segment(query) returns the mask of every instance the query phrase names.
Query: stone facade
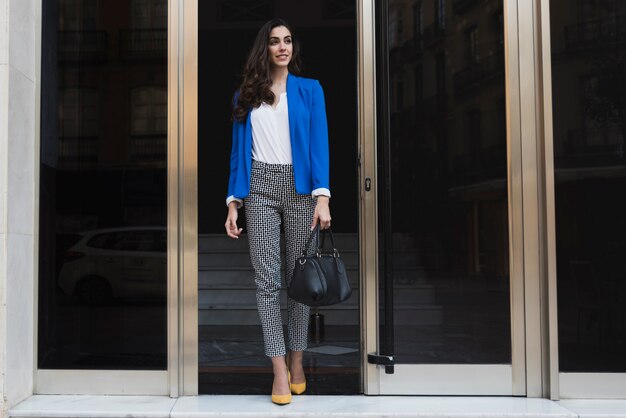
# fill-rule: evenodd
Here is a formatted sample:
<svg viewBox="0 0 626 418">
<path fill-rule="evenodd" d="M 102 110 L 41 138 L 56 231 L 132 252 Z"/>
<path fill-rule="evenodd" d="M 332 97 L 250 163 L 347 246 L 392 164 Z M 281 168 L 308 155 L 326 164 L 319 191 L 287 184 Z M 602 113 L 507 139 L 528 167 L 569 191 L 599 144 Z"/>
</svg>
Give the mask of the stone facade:
<svg viewBox="0 0 626 418">
<path fill-rule="evenodd" d="M 36 175 L 37 125 L 36 121 L 37 61 L 36 46 L 38 39 L 39 4 L 34 0 L 0 0 L 0 394 L 0 414 L 5 417 L 9 408 L 32 394 L 33 390 L 34 346 L 34 304 L 36 268 L 34 261 L 36 238 L 35 206 L 36 202 Z"/>
</svg>

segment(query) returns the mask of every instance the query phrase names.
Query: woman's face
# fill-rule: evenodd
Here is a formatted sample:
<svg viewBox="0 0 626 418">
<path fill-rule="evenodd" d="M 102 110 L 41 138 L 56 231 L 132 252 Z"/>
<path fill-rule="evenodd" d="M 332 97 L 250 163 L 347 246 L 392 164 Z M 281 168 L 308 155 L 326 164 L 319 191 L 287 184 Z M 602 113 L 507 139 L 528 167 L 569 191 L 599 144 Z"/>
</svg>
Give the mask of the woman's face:
<svg viewBox="0 0 626 418">
<path fill-rule="evenodd" d="M 268 48 L 268 52 L 271 66 L 280 67 L 287 67 L 292 57 L 293 47 L 291 33 L 285 26 L 279 26 L 272 29 L 270 33 Z"/>
</svg>

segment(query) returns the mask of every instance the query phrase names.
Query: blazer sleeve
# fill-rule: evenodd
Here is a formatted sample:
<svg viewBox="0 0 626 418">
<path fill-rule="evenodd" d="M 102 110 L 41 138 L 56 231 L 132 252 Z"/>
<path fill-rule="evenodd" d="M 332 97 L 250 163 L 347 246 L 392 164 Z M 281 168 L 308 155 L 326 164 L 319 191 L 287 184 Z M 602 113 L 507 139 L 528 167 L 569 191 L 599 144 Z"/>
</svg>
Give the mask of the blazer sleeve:
<svg viewBox="0 0 626 418">
<path fill-rule="evenodd" d="M 234 192 L 236 180 L 238 164 L 239 155 L 238 132 L 238 124 L 240 123 L 233 119 L 232 126 L 232 144 L 230 160 L 230 172 L 228 184 L 227 201 L 228 206 L 228 199 L 234 196 Z M 236 104 L 238 95 L 236 92 L 233 99 L 233 109 Z"/>
<path fill-rule="evenodd" d="M 311 115 L 310 140 L 309 144 L 310 150 L 312 185 L 312 190 L 321 189 L 326 189 L 330 192 L 329 177 L 329 155 L 328 132 L 324 93 L 319 81 L 316 80 L 313 87 L 311 107 Z"/>
</svg>

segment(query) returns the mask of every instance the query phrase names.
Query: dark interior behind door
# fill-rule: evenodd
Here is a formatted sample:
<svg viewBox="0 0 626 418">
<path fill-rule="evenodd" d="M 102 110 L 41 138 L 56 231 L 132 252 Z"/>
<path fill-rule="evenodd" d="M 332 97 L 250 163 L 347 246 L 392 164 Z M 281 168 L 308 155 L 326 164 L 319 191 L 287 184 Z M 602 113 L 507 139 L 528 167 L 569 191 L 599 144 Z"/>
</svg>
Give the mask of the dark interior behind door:
<svg viewBox="0 0 626 418">
<path fill-rule="evenodd" d="M 311 333 L 309 348 L 305 353 L 305 371 L 308 377 L 307 393 L 330 394 L 349 394 L 360 392 L 358 270 L 357 129 L 356 48 L 355 1 L 335 1 L 319 0 L 305 3 L 282 0 L 272 1 L 199 1 L 198 181 L 199 187 L 199 393 L 251 393 L 267 394 L 272 382 L 270 362 L 263 354 L 262 336 L 256 307 L 254 277 L 249 257 L 245 229 L 243 239 L 233 240 L 225 236 L 223 224 L 227 212 L 225 202 L 231 144 L 230 106 L 249 49 L 260 26 L 272 17 L 281 17 L 290 23 L 301 43 L 304 67 L 303 76 L 318 79 L 324 88 L 329 128 L 331 160 L 331 209 L 335 234 L 353 285 L 353 299 L 339 306 L 318 310 L 324 317 L 323 335 Z M 245 209 L 240 214 L 239 226 L 245 226 Z"/>
</svg>

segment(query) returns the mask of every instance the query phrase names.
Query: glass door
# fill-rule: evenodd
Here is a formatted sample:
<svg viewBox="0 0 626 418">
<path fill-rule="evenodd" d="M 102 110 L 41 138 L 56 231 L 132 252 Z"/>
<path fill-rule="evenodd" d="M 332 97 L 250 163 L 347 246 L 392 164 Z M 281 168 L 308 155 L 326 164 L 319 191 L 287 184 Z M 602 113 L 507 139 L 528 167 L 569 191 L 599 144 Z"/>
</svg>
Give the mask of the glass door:
<svg viewBox="0 0 626 418">
<path fill-rule="evenodd" d="M 377 283 L 379 333 L 375 351 L 369 350 L 368 363 L 376 367 L 368 378 L 370 392 L 390 394 L 422 394 L 505 395 L 520 394 L 513 386 L 512 308 L 507 133 L 505 58 L 505 14 L 503 0 L 450 1 L 440 0 L 428 1 L 387 0 L 376 3 L 377 111 L 376 145 L 377 227 L 378 278 Z"/>
<path fill-rule="evenodd" d="M 312 311 L 309 346 L 304 355 L 304 366 L 307 377 L 307 394 L 355 394 L 361 391 L 360 351 L 359 254 L 357 178 L 357 151 L 356 18 L 356 1 L 331 2 L 322 0 L 296 4 L 288 0 L 248 2 L 221 0 L 217 2 L 198 2 L 198 141 L 197 164 L 198 194 L 197 337 L 198 393 L 203 394 L 266 394 L 272 383 L 271 362 L 265 355 L 256 299 L 256 288 L 246 235 L 245 206 L 239 211 L 238 225 L 244 229 L 240 240 L 232 240 L 224 232 L 226 186 L 228 181 L 232 127 L 230 115 L 232 98 L 239 85 L 245 60 L 258 30 L 267 21 L 278 15 L 291 24 L 300 43 L 304 77 L 318 79 L 324 90 L 329 129 L 333 230 L 340 251 L 346 263 L 353 288 L 353 297 L 342 304 Z M 281 293 L 281 304 L 286 315 L 286 291 Z"/>
</svg>

